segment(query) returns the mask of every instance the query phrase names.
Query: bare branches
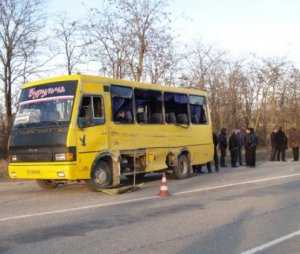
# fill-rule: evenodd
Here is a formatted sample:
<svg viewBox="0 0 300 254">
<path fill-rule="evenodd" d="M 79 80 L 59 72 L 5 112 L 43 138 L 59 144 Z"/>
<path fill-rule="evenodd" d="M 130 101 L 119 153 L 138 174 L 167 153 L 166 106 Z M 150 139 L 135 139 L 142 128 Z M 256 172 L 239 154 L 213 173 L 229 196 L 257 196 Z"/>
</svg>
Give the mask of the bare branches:
<svg viewBox="0 0 300 254">
<path fill-rule="evenodd" d="M 82 26 L 79 21 L 72 21 L 67 19 L 66 15 L 62 15 L 57 18 L 56 26 L 53 30 L 55 35 L 54 37 L 53 44 L 57 46 L 54 51 L 56 55 L 60 55 L 64 57 L 63 58 L 64 66 L 68 75 L 71 75 L 76 67 L 83 62 L 83 59 L 86 55 L 86 47 L 88 46 L 88 42 L 83 42 L 82 37 L 83 39 L 82 30 Z"/>
<path fill-rule="evenodd" d="M 169 85 L 195 87 L 208 90 L 214 126 L 216 130 L 224 126 L 231 128 L 251 125 L 255 127 L 260 135 L 265 139 L 270 129 L 277 125 L 281 125 L 287 128 L 293 125 L 299 128 L 300 124 L 299 100 L 300 96 L 300 70 L 284 59 L 263 59 L 256 56 L 246 57 L 242 59 L 235 59 L 227 52 L 209 44 L 198 41 L 186 48 L 181 47 L 181 43 L 176 43 L 171 27 L 172 23 L 168 11 L 168 1 L 162 0 L 112 0 L 106 1 L 97 9 L 89 9 L 85 20 L 71 20 L 65 15 L 60 15 L 50 27 L 50 39 L 45 40 L 40 32 L 44 25 L 43 0 L 0 0 L 0 92 L 4 99 L 4 104 L 0 106 L 5 116 L 6 131 L 11 126 L 13 102 L 17 96 L 17 89 L 19 84 L 25 82 L 32 76 L 37 76 L 45 65 L 50 66 L 49 61 L 55 60 L 55 68 L 63 66 L 62 70 L 68 74 L 79 72 L 85 63 L 92 62 L 103 75 L 121 79 L 125 78 L 139 81 L 143 80 L 154 83 L 161 83 Z M 47 57 L 45 48 L 41 51 L 41 45 L 49 47 L 53 50 L 52 58 Z M 44 76 L 49 74 L 44 71 Z"/>
<path fill-rule="evenodd" d="M 197 41 L 194 46 L 186 55 L 184 76 L 186 86 L 194 86 L 207 89 L 209 96 L 213 121 L 215 128 L 219 129 L 224 126 L 230 129 L 238 127 L 254 126 L 258 131 L 261 136 L 262 140 L 266 140 L 268 134 L 273 127 L 279 125 L 285 128 L 294 125 L 299 126 L 300 124 L 297 109 L 298 105 L 300 82 L 299 70 L 284 59 L 263 59 L 255 57 L 237 61 L 232 59 L 225 53 L 210 45 L 207 45 Z"/>
<path fill-rule="evenodd" d="M 6 121 L 5 125 L 7 134 L 12 122 L 12 109 L 13 89 L 13 85 L 20 81 L 24 81 L 29 74 L 28 70 L 32 68 L 32 60 L 35 56 L 38 40 L 38 33 L 42 27 L 44 19 L 43 20 L 41 8 L 43 0 L 1 0 L 0 5 L 0 77 L 3 84 L 3 88 L 6 117 Z"/>
<path fill-rule="evenodd" d="M 146 79 L 150 76 L 152 80 L 157 80 L 162 77 L 163 71 L 157 69 L 155 74 L 149 70 L 150 61 L 154 63 L 153 59 L 156 58 L 156 66 L 157 68 L 158 52 L 154 51 L 160 49 L 160 55 L 164 54 L 166 60 L 171 51 L 167 52 L 167 46 L 170 46 L 172 40 L 168 30 L 169 19 L 167 13 L 163 10 L 166 6 L 166 1 L 158 0 L 144 0 L 140 1 L 134 0 L 112 0 L 102 10 L 94 9 L 90 11 L 88 28 L 89 36 L 93 45 L 92 50 L 94 54 L 102 63 L 109 75 L 117 78 L 130 77 L 139 82 L 142 78 Z M 160 63 L 160 67 L 164 67 L 171 64 Z M 145 60 L 148 64 L 147 72 L 145 72 Z"/>
</svg>

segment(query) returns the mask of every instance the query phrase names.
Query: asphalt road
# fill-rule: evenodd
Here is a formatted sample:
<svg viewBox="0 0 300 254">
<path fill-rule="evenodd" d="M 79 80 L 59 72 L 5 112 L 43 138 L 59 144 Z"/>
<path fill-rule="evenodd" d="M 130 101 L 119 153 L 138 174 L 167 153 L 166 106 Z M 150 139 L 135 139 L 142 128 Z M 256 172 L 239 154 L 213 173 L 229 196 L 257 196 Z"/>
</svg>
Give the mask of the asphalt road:
<svg viewBox="0 0 300 254">
<path fill-rule="evenodd" d="M 0 253 L 26 254 L 57 253 L 169 253 L 252 254 L 256 253 L 273 254 L 300 254 L 300 163 L 290 162 L 268 162 L 260 164 L 256 169 L 243 167 L 236 169 L 226 169 L 218 174 L 207 174 L 183 180 L 168 180 L 169 189 L 173 196 L 163 199 L 157 197 L 160 183 L 159 176 L 148 177 L 142 190 L 117 196 L 110 196 L 100 193 L 90 192 L 83 184 L 72 185 L 52 191 L 41 190 L 32 182 L 0 183 Z"/>
</svg>

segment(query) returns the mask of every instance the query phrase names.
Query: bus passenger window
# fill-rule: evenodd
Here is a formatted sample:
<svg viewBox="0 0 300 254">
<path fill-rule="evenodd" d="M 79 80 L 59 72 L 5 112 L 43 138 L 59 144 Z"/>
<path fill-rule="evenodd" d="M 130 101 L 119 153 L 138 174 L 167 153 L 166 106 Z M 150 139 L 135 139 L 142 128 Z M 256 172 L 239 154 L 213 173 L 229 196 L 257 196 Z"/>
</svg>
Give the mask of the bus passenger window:
<svg viewBox="0 0 300 254">
<path fill-rule="evenodd" d="M 112 101 L 112 107 L 113 121 L 117 123 L 122 123 L 124 124 L 129 123 L 133 123 L 134 118 L 133 117 L 133 93 L 131 88 L 114 85 L 112 85 L 110 91 L 111 91 Z"/>
<path fill-rule="evenodd" d="M 99 96 L 84 96 L 81 103 L 79 114 L 79 121 L 86 127 L 98 125 L 104 123 L 104 118 L 102 98 Z"/>
<path fill-rule="evenodd" d="M 205 97 L 201 96 L 190 95 L 190 104 L 191 120 L 192 124 L 207 124 L 208 120 L 207 119 L 207 114 L 206 110 L 207 110 Z"/>
<path fill-rule="evenodd" d="M 83 97 L 80 108 L 79 117 L 80 118 L 87 119 L 91 119 L 92 117 L 92 107 L 91 98 L 90 96 L 86 97 L 88 96 L 84 97 Z"/>
<path fill-rule="evenodd" d="M 102 106 L 103 108 L 101 97 L 93 97 L 93 101 L 94 115 L 95 118 L 102 118 L 103 116 L 103 110 Z"/>
<path fill-rule="evenodd" d="M 138 123 L 159 124 L 163 123 L 162 104 L 162 96 L 161 92 L 152 90 L 135 89 L 134 94 L 135 94 L 135 98 L 136 118 Z"/>
<path fill-rule="evenodd" d="M 169 124 L 176 124 L 174 123 L 181 124 L 187 124 L 189 123 L 188 112 L 188 96 L 184 94 L 166 93 L 164 93 L 164 98 L 166 122 Z"/>
<path fill-rule="evenodd" d="M 93 99 L 93 113 L 94 111 L 93 119 L 94 117 L 93 122 L 95 124 L 100 124 L 104 123 L 104 113 L 103 106 L 102 97 L 98 96 L 94 96 Z"/>
</svg>

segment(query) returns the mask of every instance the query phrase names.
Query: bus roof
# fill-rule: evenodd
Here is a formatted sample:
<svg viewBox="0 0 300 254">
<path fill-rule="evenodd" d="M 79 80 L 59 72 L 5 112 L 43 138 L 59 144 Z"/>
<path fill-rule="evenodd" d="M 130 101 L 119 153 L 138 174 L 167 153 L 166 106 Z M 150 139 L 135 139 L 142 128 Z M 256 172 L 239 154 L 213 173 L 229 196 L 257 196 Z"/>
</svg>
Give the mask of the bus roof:
<svg viewBox="0 0 300 254">
<path fill-rule="evenodd" d="M 157 89 L 165 91 L 170 91 L 174 92 L 175 91 L 179 93 L 188 93 L 186 94 L 192 93 L 205 95 L 206 91 L 198 88 L 192 87 L 187 87 L 165 86 L 157 84 L 146 83 L 120 79 L 116 79 L 104 77 L 92 75 L 74 74 L 70 75 L 58 76 L 40 80 L 29 82 L 23 85 L 22 88 L 27 88 L 35 86 L 40 85 L 62 81 L 66 81 L 77 80 L 84 82 L 102 83 L 107 84 L 122 85 L 126 86 L 137 87 L 147 89 Z"/>
</svg>

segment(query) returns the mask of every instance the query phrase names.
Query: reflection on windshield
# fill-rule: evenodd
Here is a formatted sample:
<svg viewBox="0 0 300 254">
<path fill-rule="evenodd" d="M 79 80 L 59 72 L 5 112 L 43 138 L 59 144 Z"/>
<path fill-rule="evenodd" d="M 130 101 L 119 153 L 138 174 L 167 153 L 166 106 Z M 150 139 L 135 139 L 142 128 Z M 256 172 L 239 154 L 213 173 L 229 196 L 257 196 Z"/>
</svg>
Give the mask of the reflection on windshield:
<svg viewBox="0 0 300 254">
<path fill-rule="evenodd" d="M 71 112 L 72 108 L 73 100 L 73 96 L 64 96 L 60 98 L 58 97 L 49 99 L 30 101 L 21 102 L 19 108 L 18 112 L 15 119 L 14 126 L 19 127 L 32 125 L 43 126 L 48 124 L 50 125 L 54 125 L 70 121 Z"/>
</svg>

